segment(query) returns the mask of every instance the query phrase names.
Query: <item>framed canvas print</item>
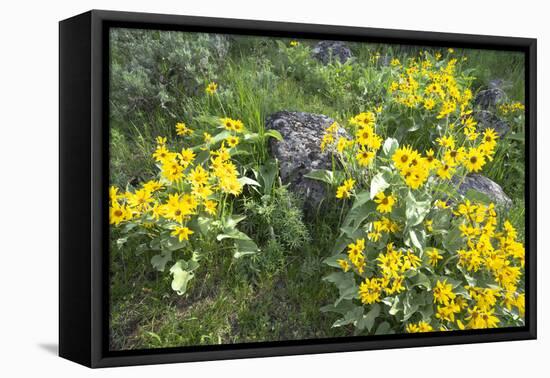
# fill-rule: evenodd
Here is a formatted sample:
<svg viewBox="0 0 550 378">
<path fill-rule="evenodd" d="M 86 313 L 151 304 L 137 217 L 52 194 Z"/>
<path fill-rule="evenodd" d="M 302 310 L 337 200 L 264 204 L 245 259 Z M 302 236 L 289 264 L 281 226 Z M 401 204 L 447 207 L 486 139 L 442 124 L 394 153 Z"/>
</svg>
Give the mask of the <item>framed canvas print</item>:
<svg viewBox="0 0 550 378">
<path fill-rule="evenodd" d="M 91 367 L 98 367 L 528 339 L 536 338 L 536 40 L 532 39 L 115 12 L 95 10 L 60 22 L 60 356 Z"/>
</svg>

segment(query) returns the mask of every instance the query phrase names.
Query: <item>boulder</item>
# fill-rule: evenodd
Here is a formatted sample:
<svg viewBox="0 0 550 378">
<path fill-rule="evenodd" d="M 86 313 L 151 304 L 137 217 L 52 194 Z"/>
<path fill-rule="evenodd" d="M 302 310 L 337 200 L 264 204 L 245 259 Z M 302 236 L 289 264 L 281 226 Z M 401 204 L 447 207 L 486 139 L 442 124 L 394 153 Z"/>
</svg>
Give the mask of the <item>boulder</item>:
<svg viewBox="0 0 550 378">
<path fill-rule="evenodd" d="M 312 50 L 312 57 L 320 61 L 325 65 L 329 64 L 333 60 L 339 60 L 343 64 L 352 57 L 351 51 L 344 42 L 340 41 L 320 41 Z"/>
<path fill-rule="evenodd" d="M 272 154 L 279 162 L 281 181 L 285 184 L 289 184 L 291 190 L 302 195 L 306 209 L 315 209 L 326 196 L 325 183 L 304 177 L 304 175 L 316 169 L 332 169 L 331 151 L 322 152 L 320 146 L 325 130 L 335 121 L 331 118 L 324 115 L 299 112 L 282 111 L 270 115 L 266 121 L 266 128 L 276 130 L 281 133 L 284 140 L 278 141 L 272 138 L 269 146 Z M 337 136 L 348 136 L 344 129 L 340 127 Z"/>
<path fill-rule="evenodd" d="M 496 115 L 490 111 L 486 110 L 476 110 L 473 114 L 475 119 L 478 123 L 478 128 L 483 131 L 487 128 L 493 128 L 501 137 L 505 135 L 511 129 L 507 122 L 503 120 Z"/>
<path fill-rule="evenodd" d="M 459 185 L 458 192 L 463 195 L 464 195 L 471 189 L 486 195 L 494 203 L 508 208 L 512 205 L 512 201 L 505 193 L 500 185 L 488 178 L 480 174 L 471 173 L 466 176 L 463 182 Z"/>
</svg>

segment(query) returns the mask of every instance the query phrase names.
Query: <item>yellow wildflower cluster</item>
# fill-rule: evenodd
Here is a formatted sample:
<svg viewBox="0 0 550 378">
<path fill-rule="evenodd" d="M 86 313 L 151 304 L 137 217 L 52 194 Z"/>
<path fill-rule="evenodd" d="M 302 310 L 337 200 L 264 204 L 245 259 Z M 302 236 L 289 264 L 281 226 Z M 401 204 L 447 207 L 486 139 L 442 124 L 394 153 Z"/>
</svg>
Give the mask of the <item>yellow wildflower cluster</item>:
<svg viewBox="0 0 550 378">
<path fill-rule="evenodd" d="M 412 250 L 396 249 L 392 242 L 386 245 L 386 252 L 379 254 L 376 260 L 378 263 L 376 267 L 372 267 L 378 272 L 373 277 L 365 279 L 359 286 L 359 293 L 362 304 L 370 304 L 381 301 L 383 293 L 387 296 L 399 294 L 405 290 L 404 282 L 406 272 L 412 269 L 417 269 L 421 264 L 421 260 Z M 360 275 L 363 272 L 359 271 Z"/>
<path fill-rule="evenodd" d="M 519 102 L 514 102 L 512 103 L 505 103 L 500 105 L 499 108 L 500 112 L 505 115 L 512 113 L 517 113 L 526 111 L 525 110 L 525 105 Z"/>
<path fill-rule="evenodd" d="M 395 101 L 410 108 L 422 108 L 437 114 L 436 118 L 440 119 L 456 114 L 461 117 L 470 113 L 470 103 L 472 99 L 472 91 L 468 88 L 463 88 L 459 83 L 456 76 L 456 70 L 457 58 L 452 58 L 445 64 L 437 64 L 438 57 L 431 58 L 428 54 L 424 54 L 424 58 L 411 58 L 406 66 L 395 65 L 399 75 L 398 79 L 391 83 L 389 89 Z"/>
<path fill-rule="evenodd" d="M 462 166 L 469 172 L 479 172 L 488 161 L 492 160 L 497 143 L 498 135 L 493 129 L 487 128 L 483 133 L 479 143 L 468 147 L 464 146 L 458 147 L 454 137 L 450 135 L 437 138 L 436 141 L 441 148 L 436 156 L 435 152 L 431 149 L 423 155 L 418 151 L 409 146 L 404 146 L 400 148 L 393 154 L 392 158 L 394 165 L 399 171 L 408 186 L 413 189 L 417 189 L 424 185 L 432 173 L 436 174 L 440 179 L 449 180 L 453 177 L 459 167 Z"/>
<path fill-rule="evenodd" d="M 340 127 L 336 121 L 326 129 L 320 146 L 323 153 L 329 147 L 336 144 L 336 151 L 341 154 L 348 150 L 355 158 L 359 167 L 368 167 L 374 160 L 377 152 L 380 148 L 382 144 L 382 138 L 376 134 L 375 129 L 376 116 L 374 112 L 363 112 L 353 117 L 349 120 L 349 124 L 355 131 L 355 139 L 349 139 L 343 136 L 338 137 L 338 131 Z"/>
<path fill-rule="evenodd" d="M 244 126 L 241 121 L 225 118 L 221 120 L 222 126 L 233 131 L 232 135 L 222 142 L 218 149 L 210 150 L 210 145 L 212 138 L 209 133 L 204 133 L 204 143 L 195 147 L 209 152 L 209 159 L 207 164 L 195 162 L 196 156 L 194 148 L 184 148 L 179 152 L 170 150 L 167 146 L 165 137 L 158 137 L 156 148 L 152 155 L 160 169 L 160 176 L 158 180 L 152 180 L 145 183 L 138 189 L 119 194 L 117 187 L 110 187 L 110 223 L 116 225 L 142 216 L 155 221 L 164 220 L 171 222 L 172 236 L 177 237 L 179 241 L 188 240 L 193 231 L 186 226 L 193 216 L 200 214 L 207 216 L 216 216 L 219 199 L 224 195 L 238 195 L 243 191 L 236 166 L 231 160 L 230 150 L 226 147 L 226 143 L 231 147 L 237 146 L 238 138 L 235 134 L 244 130 Z M 192 135 L 193 131 L 187 127 L 184 123 L 180 122 L 175 125 L 177 134 L 183 136 Z"/>
</svg>

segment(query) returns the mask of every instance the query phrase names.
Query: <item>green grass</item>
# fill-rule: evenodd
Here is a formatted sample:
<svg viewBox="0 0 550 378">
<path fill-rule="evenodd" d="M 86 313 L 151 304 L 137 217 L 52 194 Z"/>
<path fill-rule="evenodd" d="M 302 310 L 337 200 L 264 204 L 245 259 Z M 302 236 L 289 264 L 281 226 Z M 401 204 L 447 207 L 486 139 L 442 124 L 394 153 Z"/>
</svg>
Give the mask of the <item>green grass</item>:
<svg viewBox="0 0 550 378">
<path fill-rule="evenodd" d="M 329 209 L 322 220 L 308 222 L 309 241 L 294 249 L 281 238 L 276 239 L 264 238 L 258 230 L 254 233 L 254 223 L 249 223 L 247 233 L 262 240 L 262 255 L 247 259 L 233 260 L 229 252 L 212 245 L 201 246 L 206 252 L 186 294 L 178 297 L 170 287 L 171 276 L 167 273 L 155 272 L 150 265 L 151 254 L 136 255 L 130 244 L 119 249 L 114 242 L 111 251 L 111 349 L 127 349 L 335 337 L 353 334 L 353 327 L 331 328 L 338 316 L 320 311 L 320 307 L 334 302 L 337 293 L 335 287 L 321 280 L 332 269 L 321 262 L 330 252 L 337 235 L 339 209 Z M 382 77 L 383 68 L 373 64 L 362 77 L 344 67 L 321 67 L 304 54 L 290 64 L 277 44 L 252 38 L 232 44 L 228 54 L 221 61 L 212 63 L 220 85 L 219 93 L 213 97 L 205 95 L 201 87 L 188 89 L 183 84 L 173 90 L 174 97 L 168 107 L 157 106 L 150 110 L 120 113 L 116 108 L 111 119 L 111 183 L 122 187 L 154 176 L 155 168 L 151 158 L 155 136 L 167 136 L 169 146 L 176 138 L 174 127 L 176 122 L 183 120 L 200 136 L 203 131 L 211 129 L 211 116 L 227 116 L 241 119 L 249 130 L 263 135 L 266 116 L 281 110 L 292 110 L 324 114 L 344 121 L 352 115 L 378 103 L 384 82 L 373 82 L 374 78 Z M 523 230 L 524 220 L 523 190 L 518 184 L 524 176 L 524 163 L 521 142 L 507 140 L 499 149 L 494 163 L 487 166 L 485 173 L 503 186 L 514 202 L 509 217 L 519 230 Z M 504 79 L 510 99 L 524 101 L 522 56 L 492 52 L 467 51 L 469 65 L 477 68 L 476 90 L 483 88 L 494 78 Z M 358 61 L 367 61 L 374 50 L 405 60 L 417 51 L 404 47 L 392 47 L 386 53 L 383 45 L 353 45 L 353 51 Z M 270 157 L 266 146 L 262 146 L 240 162 L 258 167 Z M 246 212 L 245 204 L 235 203 L 235 210 Z M 284 235 L 282 228 L 277 230 L 278 235 Z M 511 64 L 502 64 L 504 58 Z M 252 199 L 259 203 L 257 196 Z"/>
</svg>

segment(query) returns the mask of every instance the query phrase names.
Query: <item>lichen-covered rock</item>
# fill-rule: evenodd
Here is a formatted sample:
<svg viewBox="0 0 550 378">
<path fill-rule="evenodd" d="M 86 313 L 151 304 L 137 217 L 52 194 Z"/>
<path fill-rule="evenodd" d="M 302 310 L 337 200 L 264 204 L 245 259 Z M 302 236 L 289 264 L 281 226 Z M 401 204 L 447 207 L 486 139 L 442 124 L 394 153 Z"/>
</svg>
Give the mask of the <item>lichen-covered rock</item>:
<svg viewBox="0 0 550 378">
<path fill-rule="evenodd" d="M 344 42 L 340 41 L 320 41 L 312 50 L 312 54 L 313 58 L 317 59 L 325 65 L 329 64 L 333 60 L 338 60 L 342 63 L 344 63 L 352 57 L 351 51 Z"/>
<path fill-rule="evenodd" d="M 463 195 L 464 195 L 471 189 L 484 194 L 494 202 L 499 205 L 510 207 L 512 204 L 512 200 L 508 197 L 499 184 L 484 176 L 479 174 L 471 173 L 465 177 L 464 181 L 459 185 L 458 192 Z"/>
<path fill-rule="evenodd" d="M 332 157 L 329 151 L 321 152 L 320 144 L 324 134 L 324 130 L 332 124 L 334 120 L 324 115 L 299 112 L 280 111 L 271 115 L 266 119 L 266 128 L 279 131 L 283 137 L 282 141 L 270 139 L 270 149 L 272 154 L 279 162 L 281 180 L 285 184 L 290 184 L 290 189 L 303 196 L 305 208 L 316 208 L 326 195 L 325 184 L 321 182 L 304 177 L 304 175 L 316 169 L 332 169 Z M 345 130 L 341 128 L 337 134 L 341 136 L 347 136 Z"/>
<path fill-rule="evenodd" d="M 475 110 L 474 113 L 474 117 L 478 123 L 479 130 L 484 130 L 490 128 L 494 129 L 501 137 L 505 135 L 510 130 L 510 126 L 503 120 L 493 113 L 489 111 L 485 110 Z"/>
</svg>

